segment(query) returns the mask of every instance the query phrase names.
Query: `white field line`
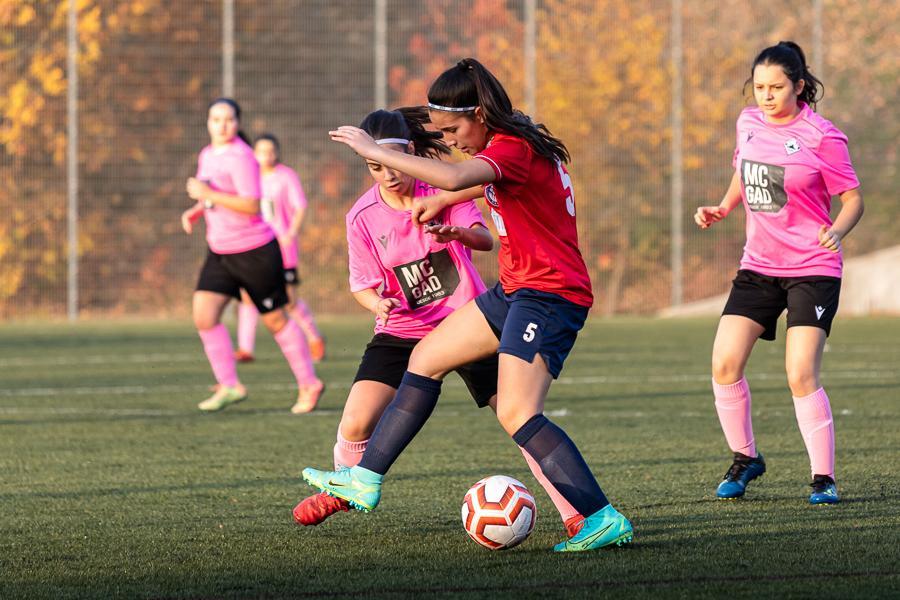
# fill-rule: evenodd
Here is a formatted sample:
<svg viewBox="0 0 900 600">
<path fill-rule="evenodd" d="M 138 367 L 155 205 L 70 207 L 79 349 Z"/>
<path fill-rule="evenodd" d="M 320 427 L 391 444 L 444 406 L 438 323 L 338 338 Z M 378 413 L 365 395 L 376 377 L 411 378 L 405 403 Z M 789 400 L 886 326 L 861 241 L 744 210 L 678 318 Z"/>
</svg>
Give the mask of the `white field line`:
<svg viewBox="0 0 900 600">
<path fill-rule="evenodd" d="M 114 355 L 81 355 L 77 353 L 69 356 L 38 357 L 40 356 L 12 357 L 0 359 L 0 368 L 11 367 L 54 366 L 102 365 L 117 364 L 129 364 L 162 363 L 170 362 L 174 363 L 194 360 L 198 359 L 198 353 L 169 354 L 165 353 Z"/>
<path fill-rule="evenodd" d="M 171 354 L 162 353 L 115 355 L 81 355 L 44 357 L 34 356 L 0 358 L 0 369 L 14 367 L 70 366 L 95 365 L 161 364 L 166 363 L 188 363 L 197 361 L 204 362 L 205 358 L 202 352 L 191 353 Z M 334 364 L 348 362 L 359 362 L 358 356 L 351 358 L 328 358 L 328 364 Z M 284 360 L 279 357 L 275 357 L 274 360 Z"/>
<path fill-rule="evenodd" d="M 77 354 L 45 357 L 41 356 L 29 356 L 0 358 L 0 369 L 12 367 L 101 365 L 177 363 L 199 361 L 203 361 L 203 353 L 199 351 L 191 353 L 103 354 L 95 355 L 87 355 Z M 838 355 L 845 353 L 871 353 L 883 356 L 886 352 L 892 354 L 900 352 L 900 345 L 875 346 L 871 345 L 851 345 L 838 348 L 830 348 L 825 351 Z M 629 361 L 635 358 L 633 354 L 612 350 L 610 351 L 577 351 L 571 355 L 573 359 L 603 359 L 616 358 Z M 351 362 L 355 363 L 360 360 L 361 355 L 334 356 L 328 358 L 328 364 Z M 779 349 L 771 347 L 767 353 L 771 354 L 780 353 Z M 273 360 L 281 360 L 276 355 Z"/>
<path fill-rule="evenodd" d="M 129 386 L 51 387 L 27 388 L 0 388 L 0 398 L 77 396 L 143 395 L 148 394 L 196 395 L 200 385 L 136 385 Z M 709 383 L 711 378 L 709 374 L 670 374 L 654 375 L 611 375 L 560 377 L 554 385 L 629 384 L 633 385 L 687 383 Z M 825 382 L 836 380 L 882 380 L 895 381 L 900 379 L 900 370 L 851 370 L 849 371 L 826 371 L 822 377 Z M 294 391 L 297 387 L 292 383 L 267 383 L 250 386 L 251 395 L 254 390 L 281 391 Z M 749 373 L 750 381 L 771 380 L 783 381 L 787 378 L 783 372 L 771 373 Z M 349 389 L 351 382 L 346 380 L 338 382 L 326 382 L 329 389 Z M 452 387 L 463 387 L 462 382 L 453 377 L 447 383 Z"/>
<path fill-rule="evenodd" d="M 199 411 L 193 408 L 193 404 L 187 404 L 184 410 L 177 410 L 102 408 L 50 407 L 0 407 L 0 416 L 9 415 L 57 415 L 87 417 L 182 417 L 189 412 L 199 415 Z M 294 416 L 289 413 L 289 408 L 286 404 L 283 412 L 286 416 L 293 417 L 299 420 L 310 416 L 325 416 L 338 415 L 343 411 L 336 409 L 324 409 L 318 408 L 314 411 L 300 416 Z"/>
<path fill-rule="evenodd" d="M 199 414 L 190 405 L 183 410 L 78 408 L 72 407 L 0 407 L 0 416 L 59 416 L 82 417 L 185 417 L 188 413 Z M 577 413 L 577 418 L 601 417 L 605 418 L 644 418 L 652 415 L 644 411 L 630 410 L 604 410 Z M 342 410 L 334 408 L 321 409 L 299 416 L 290 415 L 286 407 L 282 412 L 270 409 L 265 412 L 293 419 L 300 420 L 311 417 L 328 417 L 342 414 Z M 670 416 L 682 418 L 697 418 L 706 419 L 715 418 L 713 412 L 681 411 Z M 464 416 L 474 411 L 442 410 L 436 411 L 431 418 L 446 418 Z M 560 408 L 545 411 L 546 416 L 552 418 L 575 417 L 576 413 L 566 408 Z M 770 417 L 788 416 L 790 413 L 779 411 L 766 411 L 756 410 L 754 416 L 759 417 L 764 414 Z M 850 409 L 844 409 L 836 413 L 841 416 L 850 416 L 854 414 Z"/>
</svg>

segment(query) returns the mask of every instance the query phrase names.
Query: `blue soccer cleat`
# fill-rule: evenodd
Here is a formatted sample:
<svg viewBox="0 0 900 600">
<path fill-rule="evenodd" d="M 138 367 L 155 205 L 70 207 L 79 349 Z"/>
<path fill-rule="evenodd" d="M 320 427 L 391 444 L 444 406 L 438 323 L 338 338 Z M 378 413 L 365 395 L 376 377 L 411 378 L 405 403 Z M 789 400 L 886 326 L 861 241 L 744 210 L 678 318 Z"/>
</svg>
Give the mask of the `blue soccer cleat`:
<svg viewBox="0 0 900 600">
<path fill-rule="evenodd" d="M 810 484 L 813 490 L 809 498 L 809 503 L 815 505 L 828 504 L 834 504 L 840 502 L 834 479 L 827 475 L 814 475 L 814 481 Z"/>
<path fill-rule="evenodd" d="M 381 483 L 383 476 L 367 469 L 357 466 L 337 471 L 322 471 L 311 468 L 303 469 L 302 476 L 305 481 L 328 495 L 345 500 L 355 509 L 368 512 L 374 509 L 379 503 L 381 494 Z"/>
<path fill-rule="evenodd" d="M 761 453 L 754 458 L 735 452 L 734 457 L 734 462 L 726 473 L 723 480 L 718 486 L 716 494 L 719 499 L 735 499 L 744 496 L 747 484 L 751 481 L 763 475 L 766 470 L 765 462 Z"/>
<path fill-rule="evenodd" d="M 582 528 L 576 535 L 554 547 L 555 552 L 576 552 L 594 550 L 613 545 L 621 546 L 632 541 L 633 537 L 633 529 L 630 522 L 610 505 L 585 518 Z"/>
</svg>

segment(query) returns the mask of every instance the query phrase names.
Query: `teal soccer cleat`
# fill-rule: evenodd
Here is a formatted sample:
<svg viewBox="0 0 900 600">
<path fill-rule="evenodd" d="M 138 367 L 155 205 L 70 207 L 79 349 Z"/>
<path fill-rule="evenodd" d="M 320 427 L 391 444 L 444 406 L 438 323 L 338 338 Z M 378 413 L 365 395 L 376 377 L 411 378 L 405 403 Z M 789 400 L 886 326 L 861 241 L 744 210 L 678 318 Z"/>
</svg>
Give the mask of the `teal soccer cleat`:
<svg viewBox="0 0 900 600">
<path fill-rule="evenodd" d="M 382 475 L 361 467 L 357 466 L 337 471 L 322 471 L 311 468 L 303 469 L 302 476 L 305 481 L 328 495 L 345 500 L 354 508 L 368 513 L 377 506 L 380 500 Z"/>
<path fill-rule="evenodd" d="M 554 547 L 555 552 L 576 552 L 594 550 L 613 545 L 621 546 L 632 541 L 633 537 L 633 529 L 630 522 L 610 505 L 607 506 L 586 518 L 579 533 Z"/>
<path fill-rule="evenodd" d="M 735 452 L 733 463 L 718 486 L 716 494 L 719 499 L 735 499 L 744 496 L 747 484 L 765 473 L 766 467 L 762 454 L 759 454 L 754 458 Z"/>
<path fill-rule="evenodd" d="M 835 481 L 829 475 L 815 475 L 812 483 L 810 484 L 813 490 L 809 498 L 809 502 L 814 505 L 829 504 L 834 504 L 841 501 L 837 492 Z"/>
</svg>

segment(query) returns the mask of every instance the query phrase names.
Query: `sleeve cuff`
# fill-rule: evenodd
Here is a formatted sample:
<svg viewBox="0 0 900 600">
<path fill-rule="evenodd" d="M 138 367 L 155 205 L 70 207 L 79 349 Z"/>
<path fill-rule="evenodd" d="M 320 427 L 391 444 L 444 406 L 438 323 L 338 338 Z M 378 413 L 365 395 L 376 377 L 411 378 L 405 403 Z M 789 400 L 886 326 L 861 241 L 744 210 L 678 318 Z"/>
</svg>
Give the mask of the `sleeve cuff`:
<svg viewBox="0 0 900 600">
<path fill-rule="evenodd" d="M 473 157 L 482 160 L 488 163 L 494 171 L 496 176 L 496 181 L 502 180 L 502 173 L 498 164 L 492 159 L 482 154 L 478 154 Z"/>
</svg>

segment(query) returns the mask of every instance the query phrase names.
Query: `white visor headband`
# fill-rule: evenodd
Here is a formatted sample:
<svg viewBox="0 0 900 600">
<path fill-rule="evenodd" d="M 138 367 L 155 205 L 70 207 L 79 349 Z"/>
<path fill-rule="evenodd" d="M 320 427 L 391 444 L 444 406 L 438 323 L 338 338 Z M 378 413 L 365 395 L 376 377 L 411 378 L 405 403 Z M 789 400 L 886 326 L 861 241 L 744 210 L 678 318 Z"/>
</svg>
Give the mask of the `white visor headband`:
<svg viewBox="0 0 900 600">
<path fill-rule="evenodd" d="M 411 140 L 400 138 L 385 138 L 383 139 L 376 140 L 376 144 L 380 145 L 391 144 L 396 144 L 407 145 Z"/>
<path fill-rule="evenodd" d="M 450 107 L 434 104 L 429 102 L 427 106 L 431 109 L 440 111 L 449 112 L 467 112 L 475 110 L 478 106 L 460 107 Z"/>
</svg>

